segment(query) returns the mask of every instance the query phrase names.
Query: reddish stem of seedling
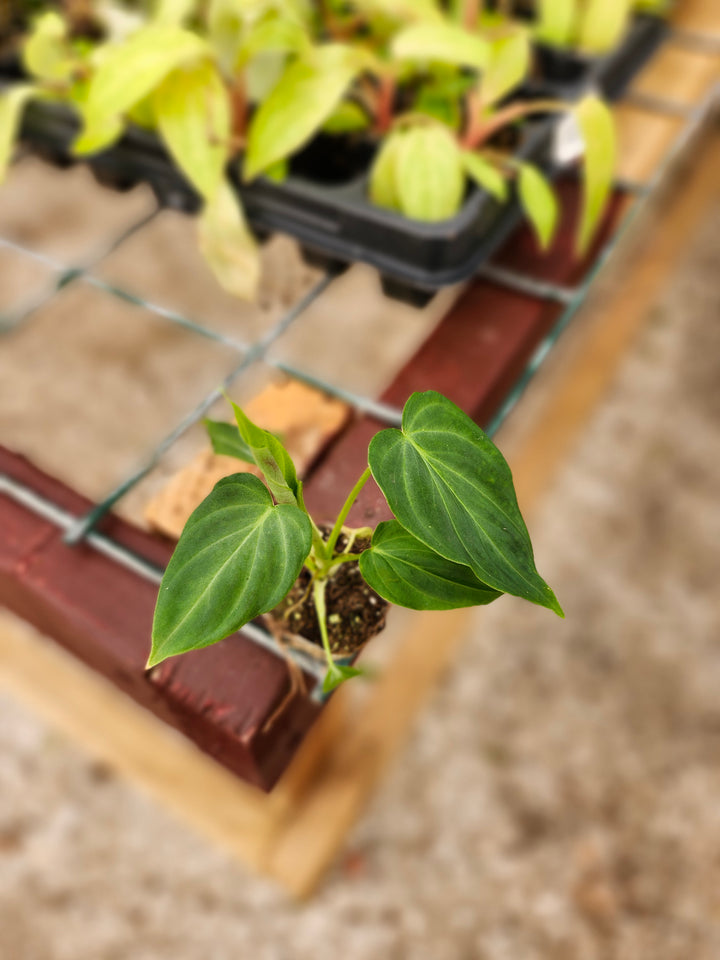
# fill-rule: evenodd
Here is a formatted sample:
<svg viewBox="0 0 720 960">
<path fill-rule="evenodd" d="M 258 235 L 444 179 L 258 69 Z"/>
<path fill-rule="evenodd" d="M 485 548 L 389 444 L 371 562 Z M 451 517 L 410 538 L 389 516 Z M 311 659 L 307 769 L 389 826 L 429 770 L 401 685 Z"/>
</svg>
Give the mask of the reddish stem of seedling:
<svg viewBox="0 0 720 960">
<path fill-rule="evenodd" d="M 468 96 L 468 119 L 465 131 L 461 141 L 464 148 L 470 150 L 474 149 L 486 142 L 501 129 L 514 121 L 535 113 L 542 113 L 550 111 L 565 111 L 569 108 L 565 102 L 551 100 L 545 101 L 538 100 L 531 103 L 524 103 L 512 104 L 498 112 L 483 116 L 481 98 L 475 91 Z"/>
<path fill-rule="evenodd" d="M 476 28 L 479 18 L 481 9 L 481 4 L 480 0 L 465 0 L 463 14 L 463 22 L 466 29 L 473 30 Z"/>
<path fill-rule="evenodd" d="M 375 100 L 375 132 L 380 135 L 384 134 L 392 127 L 396 87 L 395 78 L 387 74 L 378 78 L 378 85 L 376 89 Z"/>
<path fill-rule="evenodd" d="M 233 138 L 244 142 L 246 136 L 249 110 L 247 96 L 244 84 L 241 78 L 235 78 L 230 85 L 229 92 L 231 108 L 231 127 Z"/>
</svg>

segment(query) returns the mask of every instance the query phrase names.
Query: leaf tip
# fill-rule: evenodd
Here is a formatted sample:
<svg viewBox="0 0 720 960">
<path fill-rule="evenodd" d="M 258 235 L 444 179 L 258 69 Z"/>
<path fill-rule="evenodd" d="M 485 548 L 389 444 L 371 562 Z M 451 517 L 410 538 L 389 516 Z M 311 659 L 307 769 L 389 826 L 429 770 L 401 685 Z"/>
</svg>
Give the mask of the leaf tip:
<svg viewBox="0 0 720 960">
<path fill-rule="evenodd" d="M 146 672 L 159 664 L 165 657 L 159 656 L 157 652 L 154 647 L 153 647 L 145 665 L 144 669 Z"/>
<path fill-rule="evenodd" d="M 548 588 L 550 596 L 548 600 L 547 607 L 549 609 L 562 619 L 565 619 L 565 613 L 563 609 L 552 590 Z"/>
</svg>

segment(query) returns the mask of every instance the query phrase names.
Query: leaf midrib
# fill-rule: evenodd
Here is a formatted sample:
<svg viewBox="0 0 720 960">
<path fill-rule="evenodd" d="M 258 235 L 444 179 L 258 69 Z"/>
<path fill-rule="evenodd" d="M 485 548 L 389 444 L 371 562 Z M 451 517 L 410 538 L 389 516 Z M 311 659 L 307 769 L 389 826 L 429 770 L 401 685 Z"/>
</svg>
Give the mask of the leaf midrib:
<svg viewBox="0 0 720 960">
<path fill-rule="evenodd" d="M 430 478 L 444 503 L 445 501 L 440 484 L 444 486 L 462 511 L 470 517 L 470 513 L 459 498 L 450 487 L 445 484 L 431 460 L 436 458 L 424 458 L 422 449 L 417 446 L 409 436 L 404 438 L 413 446 L 427 466 Z M 517 566 L 504 554 L 500 550 L 488 533 L 483 525 L 475 521 L 482 531 L 486 541 L 510 568 L 515 571 L 520 579 L 534 590 L 538 589 Z M 448 511 L 448 517 L 460 543 L 464 542 L 458 531 L 450 511 Z M 485 497 L 490 503 L 494 503 L 486 494 Z M 503 515 L 507 516 L 504 510 L 498 508 Z M 457 471 L 452 471 L 457 475 Z M 466 564 L 472 568 L 471 564 Z M 512 526 L 516 528 L 513 522 Z"/>
<path fill-rule="evenodd" d="M 191 615 L 229 563 L 235 558 L 237 554 L 252 536 L 257 532 L 258 528 L 264 525 L 274 507 L 270 507 L 260 520 L 243 539 L 218 569 L 203 590 L 198 596 L 194 602 L 188 609 L 172 631 L 166 636 L 163 646 L 166 646 L 171 643 L 173 638 Z M 254 553 L 257 554 L 257 545 Z"/>
</svg>

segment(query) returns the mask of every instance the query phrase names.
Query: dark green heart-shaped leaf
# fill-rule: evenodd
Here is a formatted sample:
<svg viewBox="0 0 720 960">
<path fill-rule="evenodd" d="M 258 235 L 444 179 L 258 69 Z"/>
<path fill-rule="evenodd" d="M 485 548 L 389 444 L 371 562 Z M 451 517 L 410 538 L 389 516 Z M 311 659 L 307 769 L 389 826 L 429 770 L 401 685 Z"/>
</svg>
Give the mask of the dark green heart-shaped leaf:
<svg viewBox="0 0 720 960">
<path fill-rule="evenodd" d="M 234 424 L 206 419 L 204 423 L 214 452 L 219 455 L 234 457 L 246 463 L 253 464 L 254 458 L 251 450 L 247 443 L 243 440 L 236 425 Z"/>
<path fill-rule="evenodd" d="M 234 411 L 240 436 L 250 448 L 254 461 L 263 472 L 267 485 L 278 503 L 296 503 L 300 490 L 300 486 L 295 467 L 289 454 L 277 437 L 250 421 L 239 406 L 230 400 Z"/>
<path fill-rule="evenodd" d="M 372 439 L 369 450 L 369 463 L 374 477 L 401 525 L 430 548 L 447 559 L 470 567 L 480 581 L 497 590 L 519 596 L 563 614 L 552 591 L 536 570 L 529 536 L 517 504 L 510 469 L 500 452 L 479 427 L 457 406 L 437 392 L 413 393 L 403 410 L 402 429 L 383 430 Z"/>
<path fill-rule="evenodd" d="M 445 559 L 404 529 L 397 521 L 379 523 L 373 535 L 371 548 L 361 554 L 359 562 L 360 570 L 367 583 L 385 599 L 392 603 L 415 610 L 447 610 L 462 607 L 488 604 L 500 596 L 500 592 L 479 581 L 470 567 Z"/>
<path fill-rule="evenodd" d="M 293 504 L 274 505 L 268 490 L 257 477 L 247 474 L 237 474 L 223 479 L 189 518 L 163 578 L 159 593 L 152 633 L 152 650 L 147 666 L 152 666 L 171 656 L 213 644 L 233 633 L 250 620 L 270 610 L 282 600 L 298 576 L 311 547 L 311 525 L 308 516 Z"/>
</svg>

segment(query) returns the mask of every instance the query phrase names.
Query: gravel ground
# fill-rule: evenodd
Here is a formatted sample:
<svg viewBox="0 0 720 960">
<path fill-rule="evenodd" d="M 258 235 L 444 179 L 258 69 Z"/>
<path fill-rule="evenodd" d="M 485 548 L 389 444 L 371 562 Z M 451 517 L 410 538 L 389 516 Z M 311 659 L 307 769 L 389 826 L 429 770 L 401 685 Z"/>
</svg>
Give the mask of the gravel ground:
<svg viewBox="0 0 720 960">
<path fill-rule="evenodd" d="M 720 220 L 713 210 L 689 257 L 532 523 L 539 566 L 565 605 L 566 622 L 509 598 L 484 611 L 463 658 L 426 709 L 408 749 L 377 795 L 323 889 L 309 905 L 294 906 L 271 884 L 253 877 L 97 763 L 93 763 L 8 697 L 0 696 L 0 957 L 4 960 L 318 960 L 337 956 L 350 960 L 714 960 L 720 955 L 720 617 L 716 578 L 720 562 L 720 284 Z"/>
</svg>

